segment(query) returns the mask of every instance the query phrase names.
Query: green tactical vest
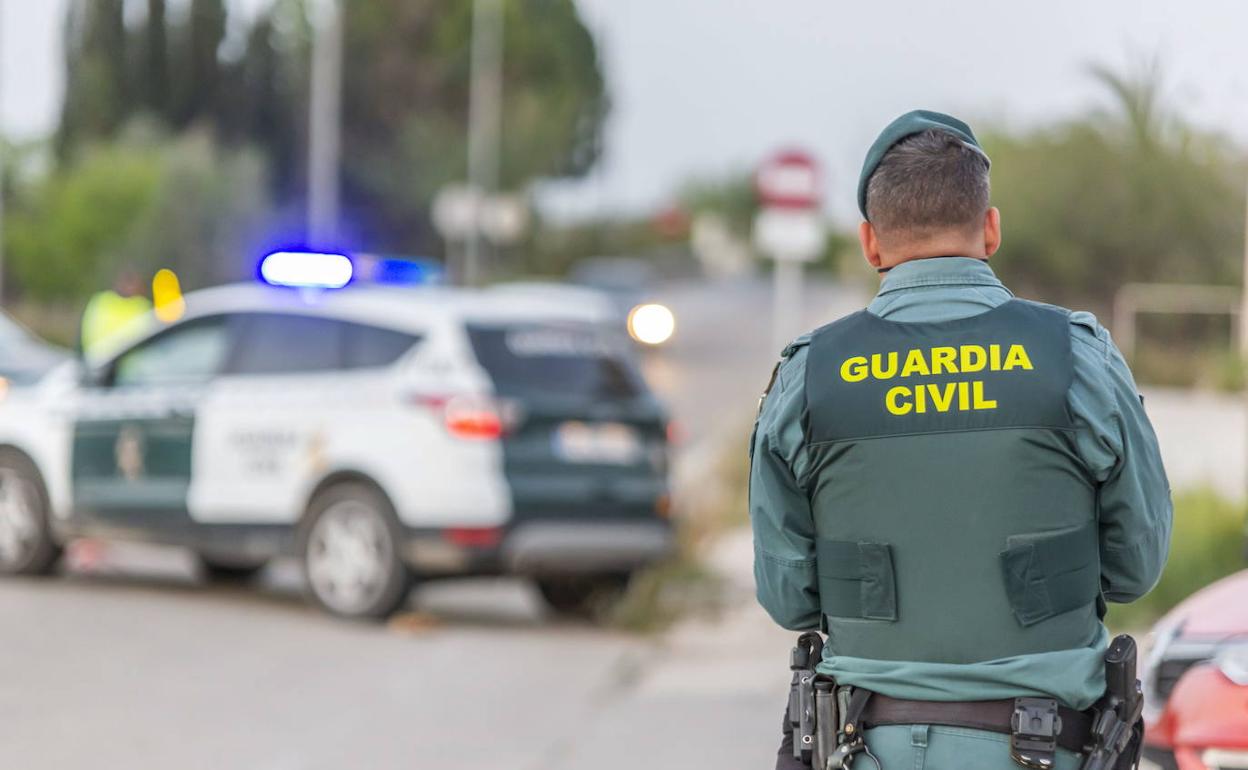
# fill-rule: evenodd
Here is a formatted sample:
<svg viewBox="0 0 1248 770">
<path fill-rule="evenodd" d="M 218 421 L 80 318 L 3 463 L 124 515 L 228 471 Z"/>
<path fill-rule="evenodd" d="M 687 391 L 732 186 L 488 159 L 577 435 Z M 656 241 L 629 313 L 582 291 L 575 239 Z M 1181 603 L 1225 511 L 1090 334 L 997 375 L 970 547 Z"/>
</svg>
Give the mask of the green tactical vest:
<svg viewBox="0 0 1248 770">
<path fill-rule="evenodd" d="M 816 331 L 811 340 L 806 369 L 807 410 L 805 427 L 812 467 L 805 480 L 815 519 L 819 589 L 830 654 L 886 660 L 965 663 L 1088 646 L 1099 631 L 1100 580 L 1095 483 L 1076 454 L 1067 396 L 1073 374 L 1068 312 L 1013 299 L 981 315 L 945 322 L 898 323 L 862 311 Z"/>
</svg>

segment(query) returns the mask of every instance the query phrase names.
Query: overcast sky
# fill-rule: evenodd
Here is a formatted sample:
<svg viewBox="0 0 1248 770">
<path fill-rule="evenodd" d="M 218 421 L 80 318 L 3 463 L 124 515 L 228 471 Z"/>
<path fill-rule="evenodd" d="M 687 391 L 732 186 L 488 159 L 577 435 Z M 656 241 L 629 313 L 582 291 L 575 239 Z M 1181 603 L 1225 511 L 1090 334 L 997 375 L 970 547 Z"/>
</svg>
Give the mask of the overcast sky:
<svg viewBox="0 0 1248 770">
<path fill-rule="evenodd" d="M 794 144 L 808 148 L 824 161 L 830 175 L 829 208 L 845 220 L 854 216 L 853 186 L 863 151 L 886 121 L 909 108 L 921 107 L 950 111 L 975 124 L 990 120 L 1022 128 L 1054 120 L 1104 101 L 1084 71 L 1089 61 L 1121 66 L 1144 55 L 1161 56 L 1170 103 L 1201 124 L 1221 129 L 1248 143 L 1248 2 L 1236 0 L 1070 0 L 940 3 L 902 0 L 576 0 L 602 49 L 614 106 L 607 132 L 607 159 L 590 180 L 546 191 L 547 204 L 568 212 L 622 209 L 636 211 L 658 206 L 686 178 L 751 167 L 775 147 Z M 63 85 L 60 39 L 65 0 L 0 0 L 3 10 L 0 61 L 0 119 L 8 136 L 27 137 L 48 132 L 56 122 Z M 251 8 L 266 0 L 238 0 Z"/>
</svg>

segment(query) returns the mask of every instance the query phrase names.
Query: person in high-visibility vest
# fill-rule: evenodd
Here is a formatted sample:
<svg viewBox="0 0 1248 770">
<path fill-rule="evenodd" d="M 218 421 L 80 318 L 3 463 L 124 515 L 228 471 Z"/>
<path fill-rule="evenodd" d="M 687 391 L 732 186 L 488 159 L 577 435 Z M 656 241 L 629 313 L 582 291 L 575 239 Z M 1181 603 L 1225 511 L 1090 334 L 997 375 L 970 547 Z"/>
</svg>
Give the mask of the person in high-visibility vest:
<svg viewBox="0 0 1248 770">
<path fill-rule="evenodd" d="M 89 353 L 103 342 L 122 332 L 133 323 L 152 310 L 152 302 L 143 294 L 144 282 L 136 271 L 126 270 L 119 274 L 112 289 L 95 293 L 88 302 L 82 318 L 80 342 L 83 353 Z"/>
</svg>

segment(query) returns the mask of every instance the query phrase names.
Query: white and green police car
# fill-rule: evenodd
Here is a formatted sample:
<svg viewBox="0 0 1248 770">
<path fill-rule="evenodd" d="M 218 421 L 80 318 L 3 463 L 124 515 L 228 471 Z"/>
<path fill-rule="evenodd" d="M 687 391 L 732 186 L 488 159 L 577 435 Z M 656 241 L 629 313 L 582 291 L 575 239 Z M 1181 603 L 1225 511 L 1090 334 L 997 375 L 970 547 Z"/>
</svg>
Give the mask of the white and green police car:
<svg viewBox="0 0 1248 770">
<path fill-rule="evenodd" d="M 189 293 L 175 323 L 150 319 L 142 331 L 106 355 L 60 367 L 30 388 L 12 388 L 0 402 L 0 573 L 37 574 L 51 572 L 64 542 L 75 537 L 134 539 L 191 548 L 209 576 L 244 578 L 284 553 L 299 556 L 311 598 L 335 615 L 370 618 L 386 616 L 403 603 L 412 579 L 501 573 L 529 575 L 557 610 L 577 612 L 668 551 L 666 415 L 633 366 L 627 339 L 608 327 L 592 302 L 559 301 L 544 292 L 396 287 L 351 282 L 351 262 L 346 256 L 284 253 L 267 258 L 261 272 L 269 282 L 228 286 Z"/>
</svg>

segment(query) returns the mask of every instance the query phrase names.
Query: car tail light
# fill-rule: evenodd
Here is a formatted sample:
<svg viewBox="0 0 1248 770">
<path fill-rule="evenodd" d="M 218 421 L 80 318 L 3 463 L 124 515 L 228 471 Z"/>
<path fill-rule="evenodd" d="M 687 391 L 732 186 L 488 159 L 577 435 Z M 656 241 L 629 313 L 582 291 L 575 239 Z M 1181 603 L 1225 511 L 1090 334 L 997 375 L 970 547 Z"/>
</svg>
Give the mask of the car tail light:
<svg viewBox="0 0 1248 770">
<path fill-rule="evenodd" d="M 501 438 L 505 431 L 504 419 L 501 408 L 491 400 L 483 397 L 468 397 L 460 396 L 449 399 L 444 409 L 445 428 L 454 436 L 465 439 L 492 440 Z"/>
<path fill-rule="evenodd" d="M 515 422 L 514 411 L 505 403 L 483 395 L 456 395 L 452 396 L 430 395 L 419 395 L 412 398 L 417 404 L 440 412 L 446 431 L 454 437 L 469 440 L 496 440 L 504 436 Z"/>
<path fill-rule="evenodd" d="M 447 528 L 442 531 L 442 535 L 447 542 L 457 546 L 472 548 L 486 548 L 498 545 L 502 537 L 502 529 L 497 527 L 487 528 Z"/>
</svg>

